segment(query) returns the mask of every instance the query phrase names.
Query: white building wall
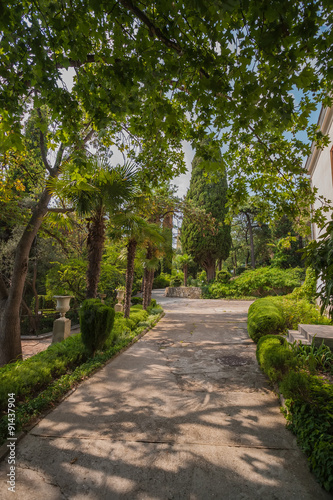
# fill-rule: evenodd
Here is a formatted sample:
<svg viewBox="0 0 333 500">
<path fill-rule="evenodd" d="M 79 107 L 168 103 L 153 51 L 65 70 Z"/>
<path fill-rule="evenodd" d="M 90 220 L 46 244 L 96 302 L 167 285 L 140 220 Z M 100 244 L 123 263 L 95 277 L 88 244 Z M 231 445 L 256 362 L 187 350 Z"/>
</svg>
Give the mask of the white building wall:
<svg viewBox="0 0 333 500">
<path fill-rule="evenodd" d="M 318 122 L 321 130 L 324 135 L 329 135 L 330 140 L 328 145 L 322 150 L 316 149 L 314 145 L 312 147 L 312 152 L 307 161 L 306 166 L 311 178 L 312 186 L 318 189 L 317 195 L 323 196 L 330 201 L 333 209 L 333 162 L 332 158 L 333 130 L 333 107 L 331 108 L 323 108 L 321 111 Z M 312 224 L 312 238 L 317 239 L 319 235 L 318 225 Z M 322 207 L 322 203 L 318 200 L 315 201 L 314 208 L 318 208 Z M 328 211 L 326 217 L 330 220 L 331 215 Z"/>
</svg>

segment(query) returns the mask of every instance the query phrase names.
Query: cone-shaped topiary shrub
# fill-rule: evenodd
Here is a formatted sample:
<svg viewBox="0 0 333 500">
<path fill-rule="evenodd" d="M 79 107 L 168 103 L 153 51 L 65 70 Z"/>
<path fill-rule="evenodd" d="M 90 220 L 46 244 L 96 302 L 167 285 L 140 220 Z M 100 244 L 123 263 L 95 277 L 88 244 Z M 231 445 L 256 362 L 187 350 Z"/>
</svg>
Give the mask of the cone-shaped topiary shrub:
<svg viewBox="0 0 333 500">
<path fill-rule="evenodd" d="M 260 338 L 265 335 L 282 333 L 286 328 L 285 320 L 284 320 L 281 308 L 275 304 L 268 298 L 263 298 L 255 301 L 250 307 L 248 313 L 248 322 L 247 326 L 249 335 L 256 344 Z"/>
<path fill-rule="evenodd" d="M 80 324 L 82 341 L 85 347 L 90 354 L 94 355 L 97 350 L 102 348 L 105 342 L 111 334 L 114 323 L 115 313 L 114 309 L 104 304 L 98 299 L 88 299 L 84 301 L 80 310 Z"/>
</svg>

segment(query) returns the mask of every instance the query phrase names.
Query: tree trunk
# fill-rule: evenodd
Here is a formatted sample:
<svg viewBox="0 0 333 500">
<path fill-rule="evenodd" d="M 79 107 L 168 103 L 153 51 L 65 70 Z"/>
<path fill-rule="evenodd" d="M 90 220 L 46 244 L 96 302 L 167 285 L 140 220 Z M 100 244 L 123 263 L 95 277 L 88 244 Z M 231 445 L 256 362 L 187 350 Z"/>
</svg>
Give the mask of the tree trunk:
<svg viewBox="0 0 333 500">
<path fill-rule="evenodd" d="M 144 270 L 143 285 L 143 301 L 142 306 L 143 304 L 143 309 L 146 310 L 149 304 L 148 303 L 149 278 L 149 271 L 146 267 Z"/>
<path fill-rule="evenodd" d="M 144 272 L 143 298 L 143 308 L 145 311 L 150 304 L 151 290 L 152 285 L 151 276 L 151 270 L 147 267 L 145 267 Z M 149 241 L 148 243 L 146 256 L 146 260 L 148 261 L 152 258 L 153 254 L 153 250 L 152 245 Z M 154 276 L 154 271 L 153 274 Z"/>
<path fill-rule="evenodd" d="M 215 259 L 210 258 L 208 259 L 207 259 L 203 266 L 206 272 L 207 276 L 207 280 L 208 282 L 214 280 L 215 278 L 216 263 Z"/>
<path fill-rule="evenodd" d="M 154 270 L 150 270 L 148 286 L 148 292 L 147 290 L 148 296 L 148 307 L 151 303 L 152 291 L 153 287 L 154 275 Z"/>
<path fill-rule="evenodd" d="M 16 251 L 10 289 L 7 290 L 0 275 L 0 366 L 22 358 L 22 354 L 20 334 L 20 308 L 23 295 L 24 286 L 28 268 L 29 255 L 32 244 L 37 233 L 40 227 L 44 216 L 47 212 L 47 209 L 51 196 L 49 189 L 45 189 L 41 196 L 39 201 L 34 210 L 31 218 L 25 229 L 17 246 Z"/>
<path fill-rule="evenodd" d="M 247 221 L 249 234 L 250 242 L 251 261 L 251 265 L 254 270 L 255 266 L 254 244 L 253 235 L 253 231 L 252 227 L 251 220 L 249 213 L 245 213 Z"/>
<path fill-rule="evenodd" d="M 37 322 L 38 322 L 39 304 L 39 298 L 36 286 L 37 274 L 37 258 L 34 263 L 33 277 L 31 287 L 32 285 L 32 289 L 35 299 L 35 305 L 34 309 L 35 317 L 37 318 Z"/>
<path fill-rule="evenodd" d="M 124 317 L 128 319 L 130 312 L 131 299 L 134 275 L 134 263 L 137 245 L 137 241 L 133 238 L 131 238 L 128 243 L 127 248 L 127 258 L 126 281 L 126 289 L 125 296 L 124 313 Z"/>
<path fill-rule="evenodd" d="M 88 229 L 88 237 L 87 241 L 88 251 L 87 286 L 86 298 L 97 298 L 97 290 L 100 276 L 102 256 L 104 247 L 105 235 L 104 207 L 100 207 L 95 210 L 93 217 Z"/>
<path fill-rule="evenodd" d="M 184 284 L 185 288 L 187 286 L 188 272 L 188 265 L 186 264 L 185 263 L 183 268 L 184 276 Z"/>
</svg>

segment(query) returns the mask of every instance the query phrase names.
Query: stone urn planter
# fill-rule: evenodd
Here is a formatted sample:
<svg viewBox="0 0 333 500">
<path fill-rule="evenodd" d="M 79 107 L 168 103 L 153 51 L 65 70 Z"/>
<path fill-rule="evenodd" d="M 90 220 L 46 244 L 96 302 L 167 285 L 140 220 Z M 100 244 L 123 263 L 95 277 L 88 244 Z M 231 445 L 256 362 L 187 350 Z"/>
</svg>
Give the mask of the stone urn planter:
<svg viewBox="0 0 333 500">
<path fill-rule="evenodd" d="M 53 330 L 52 343 L 60 342 L 66 338 L 70 335 L 71 325 L 71 320 L 65 317 L 66 312 L 70 309 L 70 300 L 73 296 L 53 296 L 57 301 L 56 309 L 60 314 L 60 318 L 56 319 L 53 324 Z"/>
<path fill-rule="evenodd" d="M 117 298 L 118 302 L 115 306 L 114 308 L 116 312 L 121 312 L 123 311 L 123 307 L 122 302 L 124 299 L 125 294 L 125 290 L 122 290 L 116 289 L 117 293 Z"/>
<path fill-rule="evenodd" d="M 104 299 L 106 298 L 107 294 L 100 293 L 99 296 L 101 300 L 101 301 L 104 305 Z"/>
<path fill-rule="evenodd" d="M 57 300 L 56 310 L 60 313 L 60 317 L 65 317 L 66 312 L 70 309 L 70 298 L 71 300 L 72 296 L 54 296 L 53 298 Z"/>
</svg>

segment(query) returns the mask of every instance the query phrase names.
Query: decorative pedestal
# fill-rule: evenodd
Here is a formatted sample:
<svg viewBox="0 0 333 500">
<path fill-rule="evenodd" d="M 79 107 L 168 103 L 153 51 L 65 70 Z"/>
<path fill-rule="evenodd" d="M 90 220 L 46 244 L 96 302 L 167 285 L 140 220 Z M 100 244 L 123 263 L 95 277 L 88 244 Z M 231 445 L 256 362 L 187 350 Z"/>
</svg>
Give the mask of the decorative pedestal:
<svg viewBox="0 0 333 500">
<path fill-rule="evenodd" d="M 70 335 L 71 325 L 71 320 L 65 317 L 66 312 L 70 309 L 70 302 L 71 296 L 53 296 L 57 301 L 56 311 L 60 312 L 61 317 L 55 320 L 53 324 L 53 330 L 52 343 L 60 342 L 66 338 Z"/>
<path fill-rule="evenodd" d="M 101 300 L 101 301 L 104 305 L 104 299 L 106 298 L 107 294 L 104 294 L 100 293 L 99 296 Z"/>
<path fill-rule="evenodd" d="M 124 290 L 115 290 L 117 291 L 117 295 L 118 303 L 114 306 L 115 312 L 123 312 L 123 307 L 122 302 L 124 298 L 125 292 Z"/>
</svg>

